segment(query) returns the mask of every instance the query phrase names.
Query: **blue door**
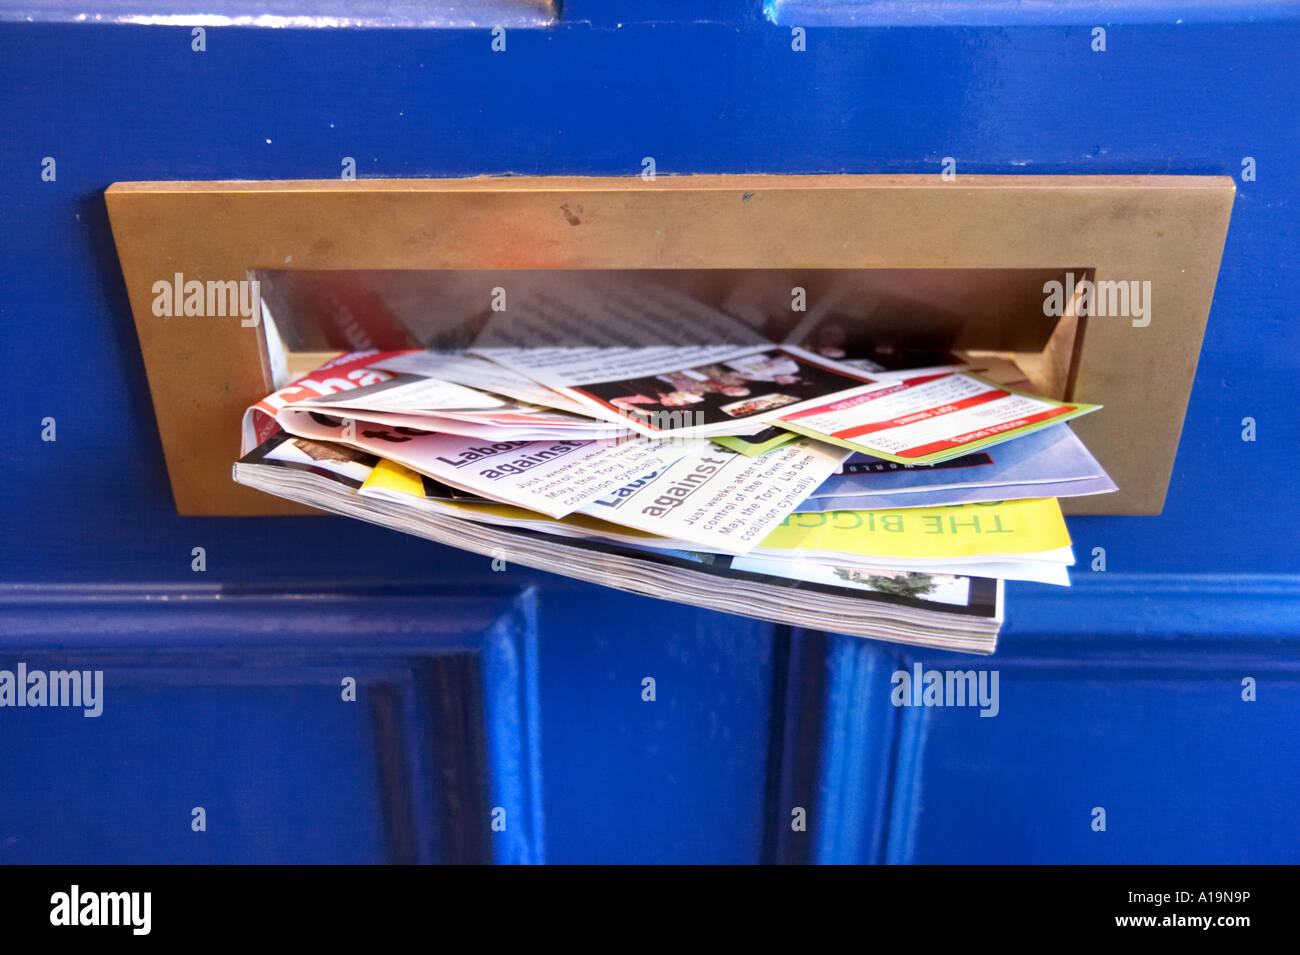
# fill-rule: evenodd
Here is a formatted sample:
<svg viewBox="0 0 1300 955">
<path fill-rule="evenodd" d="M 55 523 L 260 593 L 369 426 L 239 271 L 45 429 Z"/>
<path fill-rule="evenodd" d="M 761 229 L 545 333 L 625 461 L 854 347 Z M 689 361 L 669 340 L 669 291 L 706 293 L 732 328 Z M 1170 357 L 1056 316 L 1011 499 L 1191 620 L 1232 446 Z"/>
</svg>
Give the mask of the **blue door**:
<svg viewBox="0 0 1300 955">
<path fill-rule="evenodd" d="M 894 4 L 815 2 L 630 4 L 570 1 L 551 25 L 525 26 L 504 2 L 505 50 L 495 51 L 490 28 L 207 28 L 201 51 L 190 26 L 0 21 L 0 165 L 6 200 L 0 213 L 6 492 L 0 506 L 0 671 L 102 674 L 94 705 L 0 708 L 0 862 L 1300 862 L 1300 824 L 1290 804 L 1300 778 L 1300 516 L 1293 389 L 1300 369 L 1300 329 L 1289 314 L 1300 251 L 1292 161 L 1300 150 L 1300 21 L 1290 5 L 1204 5 L 1177 23 L 1135 2 L 1094 23 L 1066 13 L 1013 22 L 955 3 L 945 24 L 926 23 Z M 1071 589 L 1009 585 L 1009 618 L 997 656 L 973 659 L 770 625 L 559 579 L 332 517 L 203 519 L 176 515 L 102 194 L 114 180 L 334 178 L 353 156 L 359 178 L 515 174 L 638 175 L 649 155 L 660 172 L 934 172 L 951 156 L 963 173 L 1161 173 L 1234 175 L 1239 193 L 1164 515 L 1070 519 L 1079 562 Z M 997 672 L 997 706 L 899 706 L 897 675 L 921 670 Z"/>
</svg>

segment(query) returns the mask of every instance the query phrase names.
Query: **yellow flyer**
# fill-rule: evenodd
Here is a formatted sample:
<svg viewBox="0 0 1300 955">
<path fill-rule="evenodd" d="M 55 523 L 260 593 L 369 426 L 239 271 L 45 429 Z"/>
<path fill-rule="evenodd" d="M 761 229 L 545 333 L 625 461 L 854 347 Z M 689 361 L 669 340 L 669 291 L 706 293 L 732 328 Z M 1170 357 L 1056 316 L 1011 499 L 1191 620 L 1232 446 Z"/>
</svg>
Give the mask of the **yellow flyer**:
<svg viewBox="0 0 1300 955">
<path fill-rule="evenodd" d="M 890 510 L 793 513 L 761 542 L 758 549 L 767 554 L 833 553 L 875 558 L 935 559 L 961 557 L 989 557 L 1050 552 L 1070 545 L 1070 538 L 1056 498 L 1045 498 L 991 503 Z"/>
<path fill-rule="evenodd" d="M 414 497 L 425 498 L 421 474 L 386 459 L 382 459 L 362 485 L 362 490 L 378 488 Z"/>
</svg>

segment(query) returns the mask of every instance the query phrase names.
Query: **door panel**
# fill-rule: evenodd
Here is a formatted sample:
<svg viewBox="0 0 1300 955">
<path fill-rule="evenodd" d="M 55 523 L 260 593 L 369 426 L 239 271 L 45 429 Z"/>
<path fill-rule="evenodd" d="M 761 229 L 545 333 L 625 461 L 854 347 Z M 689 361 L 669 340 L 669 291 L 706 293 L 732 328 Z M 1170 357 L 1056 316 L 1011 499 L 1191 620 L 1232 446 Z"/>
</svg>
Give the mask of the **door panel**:
<svg viewBox="0 0 1300 955">
<path fill-rule="evenodd" d="M 152 863 L 175 862 L 535 862 L 543 858 L 536 622 L 531 591 L 440 598 L 334 594 L 271 597 L 116 591 L 109 601 L 78 600 L 50 614 L 55 597 L 47 588 L 10 588 L 0 606 L 0 670 L 101 672 L 100 716 L 84 717 L 84 707 L 5 707 L 0 745 L 0 862 Z M 195 808 L 202 808 L 204 829 L 196 829 Z"/>
<path fill-rule="evenodd" d="M 1251 641 L 1225 656 L 1214 641 L 1188 639 L 1177 655 L 1152 653 L 1140 640 L 1105 649 L 1061 641 L 1046 653 L 1018 654 L 1016 645 L 986 665 L 1000 670 L 1000 708 L 995 718 L 982 718 L 975 709 L 929 707 L 903 709 L 901 738 L 911 740 L 914 772 L 897 780 L 896 826 L 889 847 L 889 861 L 943 862 L 1136 863 L 1294 863 L 1300 860 L 1300 836 L 1292 803 L 1300 772 L 1300 742 L 1292 730 L 1300 707 L 1300 659 L 1277 653 L 1276 641 Z M 945 655 L 900 658 L 903 669 L 922 659 L 926 667 L 968 669 L 971 662 Z"/>
</svg>

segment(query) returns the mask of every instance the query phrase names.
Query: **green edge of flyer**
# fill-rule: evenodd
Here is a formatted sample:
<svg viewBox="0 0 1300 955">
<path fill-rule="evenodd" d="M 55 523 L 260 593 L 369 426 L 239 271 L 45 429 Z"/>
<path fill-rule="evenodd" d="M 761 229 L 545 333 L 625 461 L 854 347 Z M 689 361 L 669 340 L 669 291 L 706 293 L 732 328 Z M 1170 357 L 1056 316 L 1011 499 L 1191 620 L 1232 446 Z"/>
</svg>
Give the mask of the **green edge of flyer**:
<svg viewBox="0 0 1300 955">
<path fill-rule="evenodd" d="M 709 440 L 731 451 L 736 452 L 748 457 L 757 457 L 797 439 L 801 436 L 787 431 L 781 431 L 776 435 L 761 442 L 751 442 L 743 436 L 721 436 L 713 437 Z"/>
</svg>

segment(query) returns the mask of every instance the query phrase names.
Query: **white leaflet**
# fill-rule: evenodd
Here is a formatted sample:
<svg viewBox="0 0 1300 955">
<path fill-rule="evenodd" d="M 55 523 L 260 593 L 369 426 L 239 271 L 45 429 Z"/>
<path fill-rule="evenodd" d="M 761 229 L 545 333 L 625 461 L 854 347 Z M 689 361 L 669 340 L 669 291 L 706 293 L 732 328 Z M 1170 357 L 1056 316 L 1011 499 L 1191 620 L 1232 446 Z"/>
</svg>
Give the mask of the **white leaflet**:
<svg viewBox="0 0 1300 955">
<path fill-rule="evenodd" d="M 376 367 L 388 371 L 432 377 L 512 398 L 519 401 L 584 415 L 589 413 L 583 406 L 522 374 L 483 358 L 456 353 L 416 351 L 406 353 L 377 363 Z"/>
<path fill-rule="evenodd" d="M 784 519 L 834 470 L 849 452 L 805 438 L 753 459 L 712 445 L 681 458 L 672 465 L 648 475 L 580 509 L 582 514 L 726 553 L 743 554 L 755 546 Z"/>
<path fill-rule="evenodd" d="M 956 577 L 944 573 L 950 566 L 933 563 L 910 567 L 908 562 L 887 569 L 850 562 L 838 564 L 829 559 L 811 559 L 807 557 L 782 557 L 752 553 L 733 561 L 732 569 L 799 579 L 831 586 L 855 586 L 870 590 L 874 586 L 861 582 L 875 576 L 890 577 L 900 573 L 928 573 L 947 587 L 954 583 L 965 584 L 971 576 L 1028 581 L 1070 587 L 1068 565 L 1043 561 L 991 560 L 951 565 L 951 569 L 961 573 Z M 941 596 L 929 594 L 927 600 L 943 600 Z"/>
<path fill-rule="evenodd" d="M 397 462 L 411 469 L 486 498 L 535 510 L 553 517 L 562 517 L 652 471 L 664 468 L 704 442 L 660 441 L 646 439 L 585 441 L 579 440 L 506 441 L 447 434 L 408 434 L 393 427 L 368 428 L 356 421 L 325 423 L 300 414 L 279 418 L 284 429 L 303 437 L 335 441 Z"/>
<path fill-rule="evenodd" d="M 287 407 L 301 410 L 348 409 L 414 413 L 422 411 L 493 409 L 505 407 L 508 403 L 493 395 L 447 381 L 412 375 L 402 375 L 396 378 L 359 388 L 291 403 Z"/>
<path fill-rule="evenodd" d="M 311 412 L 292 408 L 281 411 L 277 416 L 278 423 L 291 434 L 314 435 L 331 440 L 340 440 L 341 434 L 363 434 L 371 430 L 376 437 L 387 431 L 409 436 L 425 433 L 439 433 L 489 439 L 493 441 L 533 441 L 557 439 L 593 440 L 620 436 L 621 431 L 610 425 L 603 430 L 553 425 L 537 425 L 528 423 L 526 415 L 515 421 L 435 414 L 415 414 L 344 409 L 322 418 L 322 412 Z"/>
<path fill-rule="evenodd" d="M 665 467 L 687 451 L 683 444 L 646 440 L 491 442 L 448 435 L 432 435 L 414 438 L 395 449 L 373 440 L 363 447 L 386 456 L 413 469 L 488 498 L 529 508 L 559 518 L 651 471 Z"/>
</svg>

